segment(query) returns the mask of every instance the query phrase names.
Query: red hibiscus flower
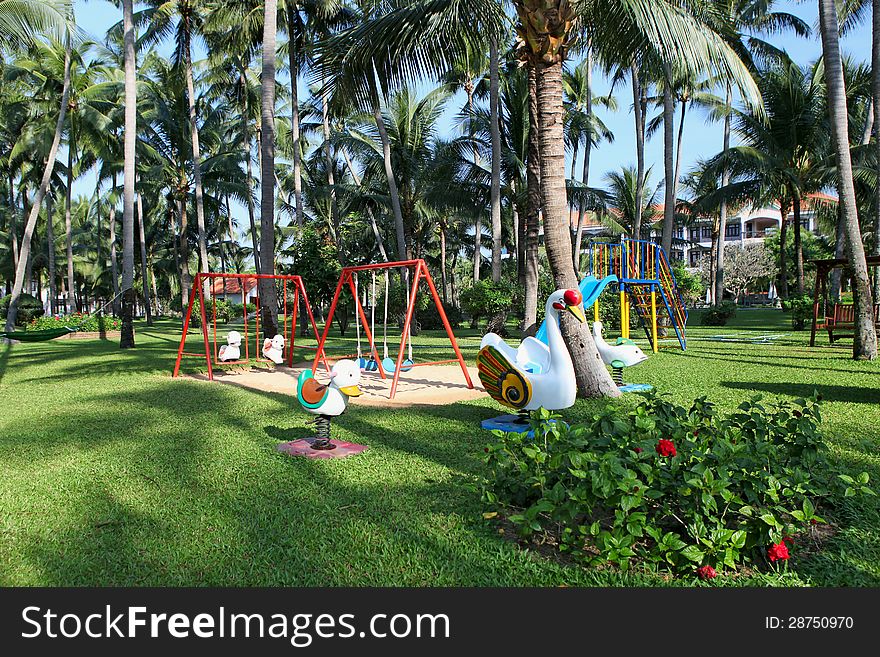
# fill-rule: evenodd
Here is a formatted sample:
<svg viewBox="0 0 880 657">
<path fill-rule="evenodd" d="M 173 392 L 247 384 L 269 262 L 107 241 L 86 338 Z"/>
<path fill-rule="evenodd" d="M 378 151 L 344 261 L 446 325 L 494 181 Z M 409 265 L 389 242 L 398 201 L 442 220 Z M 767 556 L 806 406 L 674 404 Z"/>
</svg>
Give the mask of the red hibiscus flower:
<svg viewBox="0 0 880 657">
<path fill-rule="evenodd" d="M 636 454 L 642 453 L 642 448 L 638 447 L 634 447 L 633 450 Z"/>
<path fill-rule="evenodd" d="M 660 439 L 654 450 L 661 456 L 666 457 L 676 457 L 677 452 L 673 441 L 668 439 Z"/>
<path fill-rule="evenodd" d="M 784 541 L 779 541 L 781 542 L 771 545 L 767 552 L 769 560 L 772 562 L 779 560 L 788 560 L 790 555 L 789 554 L 788 548 Z"/>
<path fill-rule="evenodd" d="M 705 565 L 697 569 L 697 574 L 700 579 L 705 580 L 709 580 L 715 578 L 718 574 L 716 570 L 712 566 L 708 565 Z"/>
</svg>

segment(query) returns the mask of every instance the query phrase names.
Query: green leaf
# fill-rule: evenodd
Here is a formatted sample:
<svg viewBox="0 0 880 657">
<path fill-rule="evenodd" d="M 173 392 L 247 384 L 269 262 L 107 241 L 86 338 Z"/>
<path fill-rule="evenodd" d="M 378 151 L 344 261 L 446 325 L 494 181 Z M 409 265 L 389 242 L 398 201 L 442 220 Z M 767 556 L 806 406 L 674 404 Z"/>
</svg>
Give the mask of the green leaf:
<svg viewBox="0 0 880 657">
<path fill-rule="evenodd" d="M 730 540 L 733 546 L 739 549 L 741 549 L 745 546 L 747 538 L 747 534 L 745 530 L 736 530 L 732 535 Z"/>
<path fill-rule="evenodd" d="M 702 561 L 704 557 L 704 553 L 698 546 L 694 545 L 689 545 L 680 551 L 680 552 L 684 557 L 690 561 L 698 563 Z"/>
</svg>

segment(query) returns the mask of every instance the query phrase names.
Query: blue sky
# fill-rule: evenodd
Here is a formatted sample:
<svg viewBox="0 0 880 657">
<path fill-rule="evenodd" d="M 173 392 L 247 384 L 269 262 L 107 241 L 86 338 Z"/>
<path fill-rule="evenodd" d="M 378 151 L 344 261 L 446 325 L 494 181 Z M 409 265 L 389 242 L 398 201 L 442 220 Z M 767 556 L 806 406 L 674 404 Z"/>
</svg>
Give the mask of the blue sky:
<svg viewBox="0 0 880 657">
<path fill-rule="evenodd" d="M 593 152 L 591 167 L 591 184 L 601 186 L 605 173 L 635 163 L 635 140 L 629 88 L 627 84 L 617 90 L 619 108 L 617 112 L 597 111 L 615 136 L 614 144 L 603 144 Z M 721 125 L 707 122 L 704 114 L 698 110 L 689 112 L 682 148 L 682 172 L 686 172 L 698 159 L 712 156 L 721 150 Z M 109 27 L 121 20 L 121 11 L 106 0 L 77 0 L 75 4 L 77 22 L 84 30 L 100 39 Z M 772 37 L 772 43 L 788 51 L 798 63 L 807 64 L 817 59 L 821 53 L 821 45 L 817 34 L 807 40 L 788 35 Z M 870 53 L 870 26 L 865 22 L 843 40 L 843 51 L 858 60 L 868 60 Z M 662 135 L 659 131 L 646 147 L 646 163 L 653 167 L 652 181 L 656 184 L 662 177 Z M 817 22 L 817 2 L 798 3 L 786 1 L 778 3 L 777 10 L 793 13 L 812 25 Z M 454 97 L 444 118 L 450 132 L 454 131 L 454 117 L 463 103 L 463 97 Z M 85 176 L 80 182 L 78 193 L 90 194 L 94 187 L 94 177 Z M 595 76 L 596 93 L 607 93 L 609 82 L 600 76 Z M 243 214 L 243 207 L 234 212 L 239 223 Z M 195 52 L 197 58 L 204 53 Z"/>
</svg>

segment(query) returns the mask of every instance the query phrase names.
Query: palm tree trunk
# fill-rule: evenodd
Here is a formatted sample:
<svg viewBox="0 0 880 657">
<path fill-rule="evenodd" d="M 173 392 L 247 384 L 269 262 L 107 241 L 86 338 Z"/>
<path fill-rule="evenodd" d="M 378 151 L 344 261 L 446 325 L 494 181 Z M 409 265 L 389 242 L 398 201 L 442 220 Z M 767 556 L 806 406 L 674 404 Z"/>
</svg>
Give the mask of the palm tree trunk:
<svg viewBox="0 0 880 657">
<path fill-rule="evenodd" d="M 834 259 L 843 259 L 846 254 L 845 250 L 846 244 L 846 229 L 844 223 L 843 207 L 841 203 L 837 204 L 837 220 L 835 238 L 835 242 Z M 829 298 L 831 302 L 836 303 L 840 302 L 841 283 L 843 271 L 842 268 L 834 268 L 829 275 L 830 280 L 829 289 Z"/>
<path fill-rule="evenodd" d="M 644 159 L 645 137 L 645 126 L 643 114 L 642 99 L 643 93 L 638 65 L 632 64 L 631 71 L 633 98 L 633 107 L 636 135 L 637 169 L 637 184 L 632 231 L 632 237 L 640 240 L 641 234 L 642 209 L 645 181 L 645 163 Z"/>
<path fill-rule="evenodd" d="M 877 128 L 880 123 L 880 0 L 873 0 L 872 5 L 872 96 L 869 111 L 869 119 L 866 123 L 866 133 L 863 143 L 867 145 L 870 141 L 870 136 L 872 129 L 876 136 L 874 148 L 875 162 L 880 162 L 880 132 Z M 880 255 L 880 192 L 875 197 L 873 210 L 874 218 L 874 242 L 873 255 Z M 880 298 L 880 267 L 876 267 L 874 281 L 874 299 Z"/>
<path fill-rule="evenodd" d="M 302 201 L 302 172 L 300 127 L 298 99 L 298 78 L 297 55 L 295 47 L 295 29 L 297 6 L 294 2 L 286 2 L 288 35 L 288 60 L 290 72 L 291 84 L 291 132 L 293 156 L 294 195 L 296 219 L 298 228 L 302 229 L 304 224 Z"/>
<path fill-rule="evenodd" d="M 480 281 L 480 267 L 482 258 L 481 249 L 482 227 L 481 216 L 479 212 L 475 213 L 474 234 L 473 282 Z M 474 111 L 473 100 L 474 88 L 472 83 L 469 81 L 465 86 L 465 90 L 467 95 L 468 115 L 469 116 L 468 123 L 469 138 L 473 141 L 473 121 Z M 473 154 L 474 166 L 478 167 L 479 159 L 475 143 L 472 148 Z"/>
<path fill-rule="evenodd" d="M 679 185 L 682 156 L 681 158 L 683 136 L 683 132 L 685 124 L 687 105 L 687 101 L 681 101 L 681 112 L 676 145 L 675 164 L 673 179 L 673 204 L 677 203 L 677 190 Z M 673 212 L 676 210 L 673 206 Z M 673 226 L 674 228 L 674 219 Z"/>
<path fill-rule="evenodd" d="M 190 129 L 191 133 L 196 215 L 197 222 L 200 271 L 206 272 L 210 271 L 207 250 L 207 238 L 204 208 L 203 188 L 201 173 L 201 159 L 195 95 L 190 41 L 191 33 L 188 28 L 184 32 L 186 41 L 184 45 L 185 69 Z"/>
<path fill-rule="evenodd" d="M 47 239 L 48 261 L 49 288 L 50 302 L 50 313 L 54 315 L 57 311 L 56 269 L 55 248 L 53 219 L 54 211 L 52 195 L 47 193 L 46 198 L 47 224 Z"/>
<path fill-rule="evenodd" d="M 264 10 L 264 20 L 261 89 L 261 121 L 262 125 L 260 145 L 261 159 L 261 223 L 260 260 L 263 274 L 275 274 L 274 256 L 275 240 L 274 230 L 275 184 L 275 115 L 275 68 L 277 0 L 266 0 Z M 271 338 L 277 333 L 277 312 L 278 304 L 275 284 L 273 280 L 260 280 L 261 308 L 264 336 Z M 324 99 L 324 110 L 325 132 L 328 128 L 327 124 L 326 99 Z M 329 153 L 328 135 L 325 134 L 325 153 Z"/>
<path fill-rule="evenodd" d="M 72 218 L 71 214 L 74 155 L 75 148 L 72 137 L 68 142 L 67 177 L 67 183 L 65 195 L 65 224 L 66 246 L 66 269 L 68 284 L 67 313 L 69 314 L 76 311 L 76 307 L 73 257 L 72 240 Z"/>
<path fill-rule="evenodd" d="M 136 57 L 135 44 L 136 38 L 133 20 L 133 0 L 123 0 L 124 58 L 124 90 L 125 98 L 123 151 L 124 157 L 123 206 L 122 299 L 122 312 L 120 348 L 125 349 L 135 347 L 135 340 L 133 322 L 136 297 L 134 289 L 134 267 L 135 181 L 137 125 L 137 104 Z"/>
<path fill-rule="evenodd" d="M 667 254 L 671 254 L 672 239 L 674 228 L 675 182 L 674 124 L 675 118 L 675 101 L 672 88 L 671 71 L 668 66 L 664 66 L 667 74 L 663 84 L 663 123 L 664 145 L 664 209 L 661 233 L 661 246 Z"/>
<path fill-rule="evenodd" d="M 799 191 L 792 189 L 791 191 L 793 204 L 794 220 L 794 244 L 796 268 L 796 282 L 799 297 L 803 297 L 805 285 L 804 282 L 804 266 L 802 245 L 801 232 L 801 201 Z"/>
<path fill-rule="evenodd" d="M 501 142 L 499 122 L 499 57 L 497 41 L 493 39 L 490 44 L 490 129 L 492 154 L 490 192 L 490 211 L 492 231 L 492 252 L 491 273 L 493 282 L 501 282 L 502 234 L 500 182 L 501 176 Z"/>
<path fill-rule="evenodd" d="M 327 178 L 329 189 L 331 205 L 331 218 L 337 250 L 341 260 L 342 248 L 340 230 L 340 221 L 335 187 L 334 160 L 331 152 L 330 137 L 329 112 L 328 97 L 325 95 L 321 97 L 322 117 L 322 126 L 324 142 L 323 147 L 327 170 Z"/>
<path fill-rule="evenodd" d="M 394 219 L 397 251 L 399 260 L 407 260 L 407 252 L 408 248 L 399 192 L 393 168 L 390 141 L 381 111 L 379 107 L 378 97 L 374 97 L 373 114 L 382 145 L 383 155 L 383 162 L 388 185 Z"/>
<path fill-rule="evenodd" d="M 443 300 L 444 304 L 448 304 L 448 293 L 447 270 L 447 256 L 446 233 L 446 225 L 441 223 L 440 228 L 440 247 L 441 281 Z"/>
<path fill-rule="evenodd" d="M 37 190 L 24 230 L 19 257 L 15 271 L 15 276 L 6 318 L 5 331 L 14 331 L 18 310 L 18 304 L 24 284 L 26 271 L 26 263 L 29 258 L 32 239 L 42 202 L 48 190 L 64 126 L 70 92 L 71 42 L 69 31 L 66 37 L 62 96 L 60 102 L 60 108 L 52 143 L 49 151 L 40 185 Z"/>
<path fill-rule="evenodd" d="M 546 253 L 557 287 L 577 288 L 578 282 L 572 262 L 570 227 L 564 172 L 565 157 L 563 120 L 564 116 L 561 61 L 551 64 L 537 63 L 537 102 L 540 145 L 541 189 Z M 577 323 L 573 318 L 565 317 L 561 323 L 561 329 L 574 364 L 579 394 L 588 397 L 620 395 L 599 355 L 586 323 Z"/>
<path fill-rule="evenodd" d="M 872 294 L 859 225 L 850 151 L 846 94 L 839 44 L 839 29 L 834 0 L 819 0 L 820 28 L 824 56 L 828 106 L 837 167 L 839 201 L 843 206 L 844 224 L 846 231 L 847 255 L 852 273 L 855 323 L 853 353 L 853 358 L 874 360 L 877 355 L 877 341 L 873 315 L 874 311 Z"/>
<path fill-rule="evenodd" d="M 524 232 L 525 236 L 524 255 L 524 286 L 525 292 L 523 330 L 532 336 L 537 329 L 537 314 L 539 278 L 538 263 L 538 249 L 541 209 L 541 198 L 540 177 L 541 173 L 540 152 L 540 139 L 538 119 L 537 92 L 537 73 L 534 65 L 531 61 L 527 62 L 529 83 L 529 98 L 528 105 L 529 123 L 526 166 L 527 198 Z"/>
<path fill-rule="evenodd" d="M 585 56 L 587 89 L 585 101 L 585 113 L 592 123 L 593 114 L 592 105 L 592 58 L 591 51 L 588 45 Z M 580 274 L 580 266 L 583 222 L 585 215 L 585 203 L 580 203 L 579 208 L 576 232 L 574 253 L 576 273 Z M 592 148 L 593 136 L 592 132 L 586 136 L 584 144 L 584 157 L 582 173 L 582 182 L 584 186 L 589 186 L 590 161 Z"/>
<path fill-rule="evenodd" d="M 720 207 L 720 229 L 721 235 L 718 243 L 715 264 L 715 304 L 722 304 L 724 291 L 724 259 L 726 226 L 728 215 L 728 209 L 726 200 L 722 199 Z M 723 155 L 726 156 L 729 151 L 731 130 L 729 112 L 726 111 L 724 121 L 723 146 Z M 726 187 L 730 180 L 730 173 L 726 163 L 722 171 L 721 186 Z M 726 91 L 726 108 L 730 107 L 732 100 L 732 90 L 729 84 Z"/>
<path fill-rule="evenodd" d="M 142 198 L 142 194 L 137 194 L 137 211 L 140 246 L 141 271 L 142 275 L 142 291 L 144 302 L 146 324 L 149 326 L 153 325 L 148 279 L 147 248 L 146 250 L 144 218 Z"/>
<path fill-rule="evenodd" d="M 256 226 L 255 207 L 253 195 L 252 148 L 249 127 L 246 79 L 243 70 L 240 74 L 240 81 L 243 87 L 244 96 L 242 118 L 242 126 L 243 144 L 245 148 L 247 197 L 246 202 L 247 207 L 255 270 L 258 276 L 261 272 L 260 255 L 260 249 Z"/>
<path fill-rule="evenodd" d="M 110 275 L 113 285 L 113 297 L 119 296 L 119 266 L 116 260 L 116 197 L 114 196 L 116 192 L 116 174 L 114 173 L 111 180 L 112 190 L 110 194 L 113 201 L 110 205 L 110 217 L 109 221 L 110 227 Z M 119 299 L 114 299 L 112 304 L 110 304 L 113 309 L 113 317 L 119 316 Z"/>
<path fill-rule="evenodd" d="M 790 207 L 790 202 L 788 198 L 784 197 L 779 199 L 781 220 L 780 229 L 779 277 L 779 283 L 778 287 L 781 298 L 787 299 L 789 295 L 788 287 L 787 256 L 787 249 L 786 247 L 787 237 L 788 215 Z"/>
<path fill-rule="evenodd" d="M 17 209 L 15 204 L 14 179 L 11 170 L 8 177 L 9 191 L 9 206 L 10 210 L 9 227 L 13 251 L 13 268 L 17 270 L 19 255 L 19 246 L 16 223 Z"/>
<path fill-rule="evenodd" d="M 179 261 L 180 280 L 182 300 L 182 308 L 185 309 L 189 301 L 192 280 L 189 268 L 189 246 L 187 238 L 188 220 L 188 216 L 186 198 L 177 200 L 178 205 L 179 225 L 178 243 L 177 254 Z"/>
</svg>

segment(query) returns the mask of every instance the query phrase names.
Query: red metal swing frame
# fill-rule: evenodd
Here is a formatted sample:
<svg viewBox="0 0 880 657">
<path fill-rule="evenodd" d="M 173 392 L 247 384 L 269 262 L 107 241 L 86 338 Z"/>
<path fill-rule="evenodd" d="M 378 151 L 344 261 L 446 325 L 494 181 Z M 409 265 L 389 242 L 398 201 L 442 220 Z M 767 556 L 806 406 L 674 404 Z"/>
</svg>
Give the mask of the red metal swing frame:
<svg viewBox="0 0 880 657">
<path fill-rule="evenodd" d="M 355 288 L 354 275 L 359 272 L 407 268 L 413 268 L 412 282 L 402 335 L 390 392 L 390 400 L 395 397 L 408 338 L 411 342 L 410 329 L 420 282 L 424 280 L 427 284 L 455 354 L 456 358 L 446 360 L 414 363 L 412 367 L 443 364 L 459 362 L 468 388 L 473 389 L 473 383 L 429 271 L 424 260 L 415 259 L 406 261 L 389 262 L 347 267 L 343 268 L 335 290 L 326 321 L 323 333 L 319 340 L 313 366 L 313 371 L 321 360 L 327 367 L 327 357 L 325 347 L 336 308 L 343 289 L 347 285 L 356 304 L 356 321 L 360 321 L 364 330 L 380 375 L 383 380 L 387 379 L 366 315 Z"/>
<path fill-rule="evenodd" d="M 222 278 L 225 291 L 226 279 L 238 280 L 242 295 L 244 327 L 243 337 L 245 357 L 234 361 L 225 361 L 223 365 L 245 364 L 250 362 L 247 302 L 247 291 L 244 284 L 246 280 L 263 280 L 284 281 L 282 286 L 284 319 L 283 328 L 287 353 L 286 361 L 288 366 L 292 366 L 294 349 L 315 350 L 316 347 L 295 344 L 297 315 L 301 295 L 316 340 L 320 339 L 319 334 L 302 278 L 297 275 L 269 275 L 198 272 L 196 276 L 191 291 L 172 377 L 178 377 L 182 357 L 197 357 L 206 359 L 209 380 L 213 380 L 213 370 L 218 361 L 216 302 L 217 293 L 214 291 L 213 280 Z M 186 340 L 188 334 L 193 306 L 197 297 L 200 304 L 200 315 L 205 353 L 184 352 Z M 256 352 L 254 359 L 257 362 L 270 362 L 261 356 L 260 341 L 260 311 L 259 296 L 255 298 L 256 312 L 255 320 Z M 210 339 L 204 291 L 204 281 L 211 282 L 211 328 L 214 340 Z M 293 309 L 291 316 L 288 311 L 288 285 L 293 287 Z"/>
</svg>

